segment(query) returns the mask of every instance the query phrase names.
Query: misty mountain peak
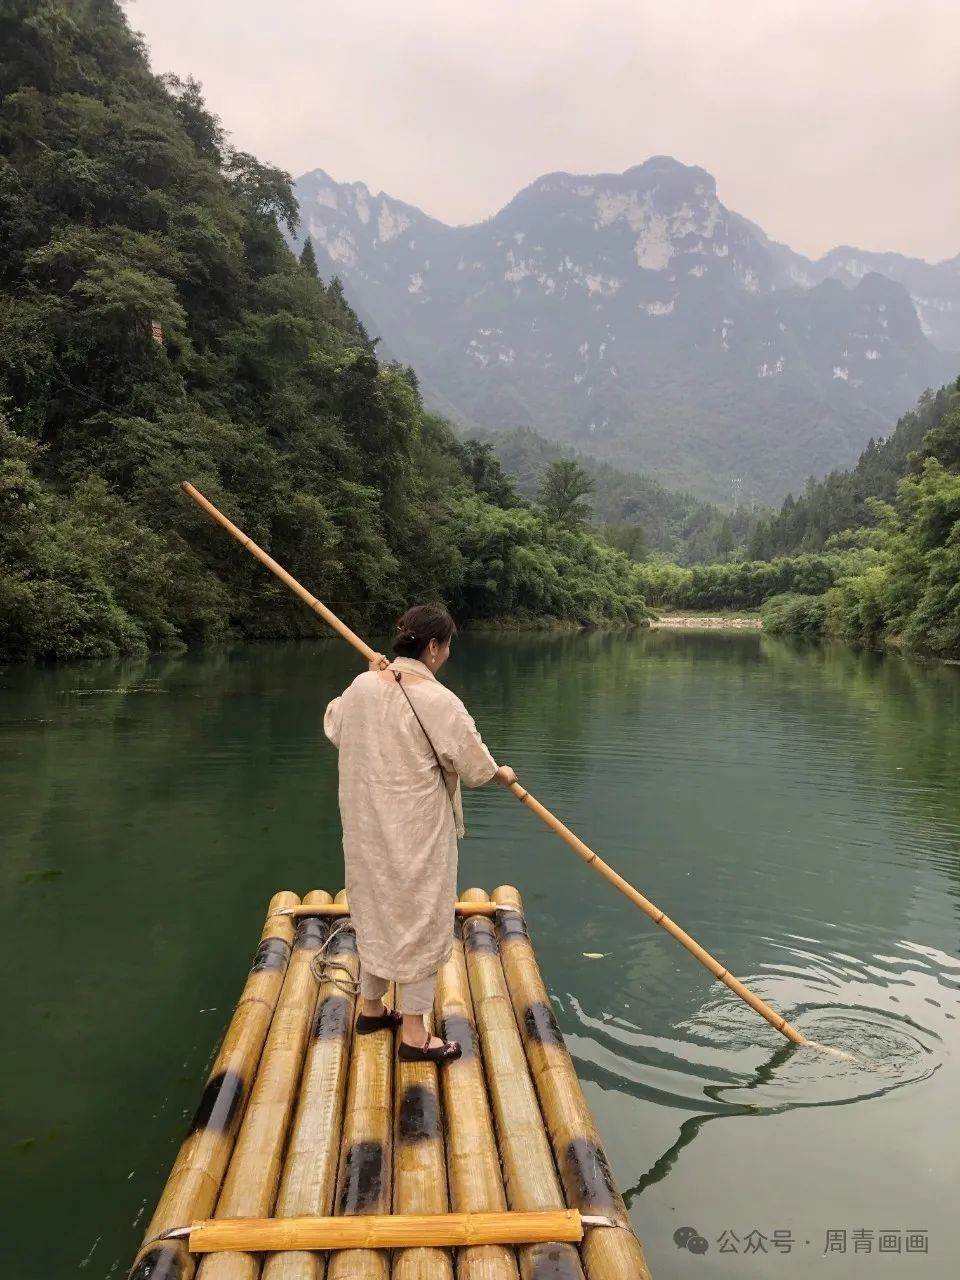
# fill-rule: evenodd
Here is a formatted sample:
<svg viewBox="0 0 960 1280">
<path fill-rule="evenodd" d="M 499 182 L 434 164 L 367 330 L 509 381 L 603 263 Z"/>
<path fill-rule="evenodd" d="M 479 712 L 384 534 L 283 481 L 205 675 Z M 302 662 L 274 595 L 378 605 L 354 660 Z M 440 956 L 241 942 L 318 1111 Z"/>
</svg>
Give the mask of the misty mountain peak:
<svg viewBox="0 0 960 1280">
<path fill-rule="evenodd" d="M 769 239 L 759 227 L 722 204 L 710 173 L 667 156 L 656 156 L 619 174 L 550 173 L 536 179 L 486 222 L 455 229 L 362 184 L 336 184 L 319 169 L 297 183 L 303 232 L 313 238 L 322 272 L 342 275 L 349 298 L 401 359 L 414 363 L 426 391 L 465 422 L 493 428 L 534 427 L 557 440 L 711 497 L 726 498 L 733 480 L 750 476 L 757 497 L 775 498 L 803 483 L 809 471 L 853 462 L 868 438 L 882 432 L 926 386 L 954 374 L 954 357 L 944 358 L 927 339 L 934 335 L 960 349 L 960 283 L 953 272 L 893 256 L 838 249 L 816 263 Z M 800 421 L 811 423 L 815 444 L 797 432 Z"/>
</svg>

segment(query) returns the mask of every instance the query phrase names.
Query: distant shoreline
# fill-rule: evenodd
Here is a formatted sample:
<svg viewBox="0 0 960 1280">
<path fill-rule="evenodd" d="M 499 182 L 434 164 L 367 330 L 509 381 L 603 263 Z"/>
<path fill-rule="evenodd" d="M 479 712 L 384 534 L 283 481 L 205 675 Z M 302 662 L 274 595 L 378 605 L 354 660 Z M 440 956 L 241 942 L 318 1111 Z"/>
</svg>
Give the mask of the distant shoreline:
<svg viewBox="0 0 960 1280">
<path fill-rule="evenodd" d="M 652 618 L 649 624 L 651 629 L 692 629 L 715 630 L 763 630 L 763 624 L 761 618 L 755 615 L 715 615 L 676 613 Z"/>
</svg>

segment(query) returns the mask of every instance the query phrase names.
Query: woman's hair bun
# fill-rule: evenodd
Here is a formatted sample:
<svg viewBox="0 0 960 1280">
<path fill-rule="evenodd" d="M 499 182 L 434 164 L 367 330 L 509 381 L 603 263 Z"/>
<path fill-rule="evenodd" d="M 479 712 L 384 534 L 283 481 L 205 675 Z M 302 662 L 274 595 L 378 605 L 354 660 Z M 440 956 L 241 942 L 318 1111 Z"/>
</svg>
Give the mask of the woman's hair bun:
<svg viewBox="0 0 960 1280">
<path fill-rule="evenodd" d="M 398 620 L 394 642 L 394 651 L 401 656 L 418 657 L 432 638 L 442 644 L 451 639 L 456 632 L 456 627 L 448 612 L 442 606 L 432 605 L 419 605 L 411 608 Z"/>
</svg>

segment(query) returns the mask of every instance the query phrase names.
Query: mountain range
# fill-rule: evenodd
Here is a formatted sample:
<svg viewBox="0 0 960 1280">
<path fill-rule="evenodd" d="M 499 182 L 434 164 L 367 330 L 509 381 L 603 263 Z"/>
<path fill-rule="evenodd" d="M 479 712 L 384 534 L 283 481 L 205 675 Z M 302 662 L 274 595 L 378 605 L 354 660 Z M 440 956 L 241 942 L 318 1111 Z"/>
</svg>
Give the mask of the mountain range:
<svg viewBox="0 0 960 1280">
<path fill-rule="evenodd" d="M 869 439 L 885 435 L 923 389 L 955 377 L 960 363 L 960 257 L 935 265 L 898 255 L 837 248 L 815 262 L 768 238 L 757 225 L 722 205 L 710 173 L 667 157 L 655 157 L 621 174 L 578 176 L 559 172 L 537 179 L 493 217 L 473 226 L 451 227 L 384 193 L 373 195 L 363 183 L 338 183 L 319 168 L 296 180 L 301 240 L 310 236 L 324 277 L 340 276 L 349 302 L 391 355 L 414 366 L 428 401 L 467 430 L 532 428 L 551 439 L 712 500 L 777 500 L 813 475 L 854 462 Z"/>
</svg>

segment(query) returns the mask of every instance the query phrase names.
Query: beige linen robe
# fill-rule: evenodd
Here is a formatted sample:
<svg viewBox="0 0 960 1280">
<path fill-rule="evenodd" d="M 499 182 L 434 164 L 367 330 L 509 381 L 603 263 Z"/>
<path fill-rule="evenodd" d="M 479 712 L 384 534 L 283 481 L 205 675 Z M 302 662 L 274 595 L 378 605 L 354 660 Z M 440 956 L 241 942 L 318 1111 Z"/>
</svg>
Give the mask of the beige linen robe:
<svg viewBox="0 0 960 1280">
<path fill-rule="evenodd" d="M 498 768 L 461 700 L 439 682 L 427 666 L 413 659 L 396 658 L 390 669 L 425 678 L 402 682 L 423 724 L 422 729 L 395 679 L 383 680 L 378 672 L 364 672 L 325 710 L 324 733 L 339 750 L 339 791 L 347 895 L 356 932 L 361 963 L 370 974 L 398 982 L 416 982 L 436 972 L 451 953 L 457 882 L 458 836 L 463 834 L 460 780 L 471 788 L 489 782 Z M 432 742 L 443 767 L 442 775 L 423 729 Z"/>
</svg>

